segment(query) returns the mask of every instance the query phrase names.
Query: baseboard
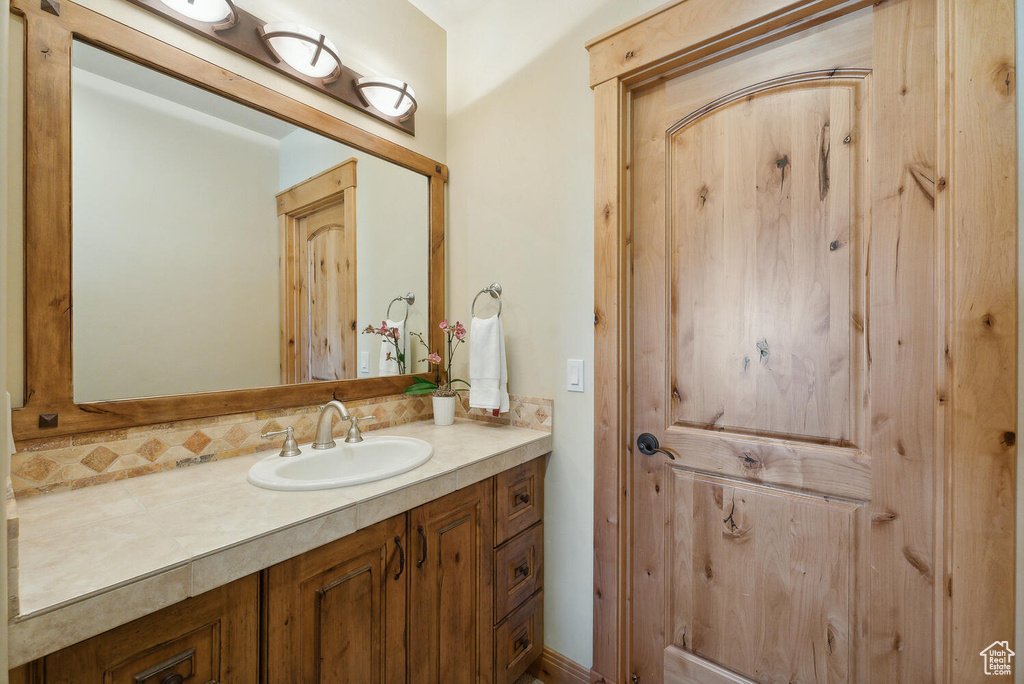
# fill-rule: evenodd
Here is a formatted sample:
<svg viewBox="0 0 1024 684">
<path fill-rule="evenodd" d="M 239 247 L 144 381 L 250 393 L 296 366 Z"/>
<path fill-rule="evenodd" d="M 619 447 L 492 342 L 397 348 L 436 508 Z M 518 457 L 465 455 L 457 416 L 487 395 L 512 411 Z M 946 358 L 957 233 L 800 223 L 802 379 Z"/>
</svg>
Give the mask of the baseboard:
<svg viewBox="0 0 1024 684">
<path fill-rule="evenodd" d="M 590 673 L 588 669 L 545 646 L 541 655 L 528 670 L 533 676 L 545 684 L 590 684 Z"/>
</svg>

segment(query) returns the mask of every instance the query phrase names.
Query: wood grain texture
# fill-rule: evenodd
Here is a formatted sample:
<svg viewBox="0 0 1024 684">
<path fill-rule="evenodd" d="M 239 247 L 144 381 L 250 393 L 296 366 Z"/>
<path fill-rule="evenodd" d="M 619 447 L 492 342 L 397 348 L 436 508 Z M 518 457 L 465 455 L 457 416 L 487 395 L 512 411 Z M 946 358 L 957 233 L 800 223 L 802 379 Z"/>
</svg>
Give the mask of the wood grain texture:
<svg viewBox="0 0 1024 684">
<path fill-rule="evenodd" d="M 494 681 L 493 573 L 493 482 L 486 480 L 413 510 L 409 517 L 411 544 L 408 558 L 411 587 L 409 619 L 416 633 L 409 646 L 409 680 L 429 684 L 489 684 Z"/>
<path fill-rule="evenodd" d="M 936 127 L 935 5 L 924 0 L 900 0 L 875 7 L 870 142 L 871 156 L 869 284 L 870 370 L 869 380 L 870 434 L 867 450 L 873 456 L 870 549 L 870 602 L 866 629 L 871 678 L 877 681 L 933 681 L 936 636 L 932 628 L 933 614 L 936 460 L 940 446 L 934 436 L 938 389 L 935 368 L 942 357 L 935 285 L 943 276 L 937 273 L 935 212 L 933 203 L 909 170 L 915 166 L 929 169 L 928 176 L 934 180 Z"/>
<path fill-rule="evenodd" d="M 545 684 L 589 684 L 591 680 L 589 670 L 578 663 L 545 646 L 540 657 L 527 669 L 531 674 Z"/>
<path fill-rule="evenodd" d="M 523 532 L 494 551 L 494 590 L 495 598 L 494 617 L 497 623 L 501 621 L 543 586 L 544 562 L 544 537 L 543 522 L 538 524 Z"/>
<path fill-rule="evenodd" d="M 856 343 L 863 349 L 864 335 L 850 334 L 851 304 L 862 299 L 863 280 L 854 276 L 854 257 L 862 241 L 851 233 L 853 202 L 851 179 L 856 172 L 850 143 L 863 76 L 847 80 L 835 71 L 825 71 L 818 78 L 765 83 L 762 91 L 748 89 L 686 119 L 669 131 L 670 179 L 672 310 L 673 403 L 670 420 L 673 424 L 768 435 L 789 436 L 842 445 L 855 443 L 856 378 L 851 372 Z M 777 309 L 780 302 L 792 303 L 784 312 Z"/>
<path fill-rule="evenodd" d="M 281 264 L 282 311 L 282 383 L 296 383 L 356 378 L 357 331 L 356 196 L 356 159 L 350 159 L 278 194 L 277 203 L 281 224 L 282 253 Z"/>
<path fill-rule="evenodd" d="M 443 348 L 444 336 L 438 325 L 445 318 L 446 302 L 445 238 L 446 232 L 445 195 L 447 182 L 441 177 L 431 177 L 429 185 L 430 205 L 430 229 L 429 282 L 428 288 L 429 326 L 428 343 L 433 351 L 440 352 Z"/>
<path fill-rule="evenodd" d="M 544 636 L 543 608 L 543 591 L 539 591 L 494 629 L 494 644 L 495 680 L 496 684 L 514 684 L 517 680 L 542 653 Z"/>
<path fill-rule="evenodd" d="M 799 24 L 810 17 L 823 16 L 830 18 L 867 6 L 872 2 L 850 2 L 842 0 L 681 0 L 661 7 L 625 25 L 604 34 L 586 43 L 590 54 L 590 86 L 594 87 L 610 79 L 625 79 L 642 71 L 648 74 L 680 66 L 723 51 L 783 28 Z"/>
<path fill-rule="evenodd" d="M 1009 677 L 982 677 L 979 652 L 996 639 L 1014 641 L 1015 518 L 1017 382 L 1016 221 L 1016 180 L 1014 4 L 1007 0 L 979 3 L 962 0 L 949 0 L 948 7 L 949 31 L 948 79 L 950 84 L 948 210 L 953 277 L 951 281 L 950 328 L 951 449 L 948 476 L 951 483 L 948 531 L 950 577 L 945 588 L 950 595 L 951 682 L 1005 680 Z"/>
<path fill-rule="evenodd" d="M 495 522 L 494 541 L 500 545 L 543 519 L 544 503 L 544 483 L 545 458 L 539 458 L 498 474 L 494 479 L 494 494 Z"/>
<path fill-rule="evenodd" d="M 153 669 L 163 672 L 155 681 L 174 672 L 182 674 L 192 668 L 190 678 L 234 684 L 250 684 L 258 678 L 258 580 L 252 575 L 165 609 L 48 656 L 44 660 L 45 683 L 74 682 L 78 684 L 134 684 L 140 680 L 135 676 Z M 190 647 L 196 650 L 181 666 L 162 669 L 157 666 L 187 655 Z"/>
<path fill-rule="evenodd" d="M 715 664 L 711 663 L 677 647 L 671 646 L 664 651 L 664 660 L 665 680 L 671 682 L 685 682 L 689 684 L 750 684 L 751 680 Z"/>
<path fill-rule="evenodd" d="M 765 57 L 748 61 L 741 80 L 757 84 L 805 59 L 822 58 L 822 68 L 869 68 L 855 109 L 864 121 L 850 129 L 858 160 L 848 176 L 857 196 L 851 220 L 864 228 L 860 261 L 851 247 L 848 281 L 864 280 L 863 297 L 851 288 L 849 319 L 855 334 L 864 334 L 864 354 L 851 353 L 849 447 L 833 451 L 829 443 L 805 444 L 810 435 L 780 443 L 811 449 L 826 467 L 807 477 L 794 473 L 814 461 L 791 464 L 775 483 L 764 481 L 760 459 L 746 449 L 725 448 L 740 427 L 687 419 L 668 429 L 670 412 L 655 410 L 654 426 L 664 419 L 663 443 L 701 471 L 810 492 L 842 488 L 871 512 L 855 516 L 852 539 L 872 539 L 851 562 L 849 681 L 980 681 L 979 657 L 970 636 L 995 624 L 1010 639 L 1015 439 L 1014 181 L 1012 7 L 941 0 L 887 0 L 865 11 L 840 3 L 800 23 L 803 33 L 787 34 L 788 27 L 762 28 L 761 38 L 739 25 L 745 37 L 722 36 L 713 55 L 665 23 L 663 14 L 700 9 L 693 1 L 657 9 L 635 25 L 596 40 L 605 43 L 634 31 L 650 31 L 643 47 L 664 45 L 663 56 L 633 52 L 630 65 L 595 87 L 597 311 L 648 301 L 658 241 L 645 248 L 633 230 L 655 226 L 668 214 L 664 201 L 648 192 L 621 200 L 626 178 L 645 188 L 644 155 L 665 155 L 665 137 L 634 135 L 626 158 L 617 147 L 627 121 L 638 129 L 653 108 L 689 113 L 737 89 L 725 72 L 744 50 Z M 665 548 L 654 545 L 637 558 L 636 534 L 651 535 L 649 527 L 632 529 L 628 521 L 656 518 L 660 505 L 625 500 L 665 486 L 659 464 L 622 476 L 623 459 L 635 460 L 621 431 L 630 412 L 621 404 L 646 364 L 658 364 L 659 352 L 642 341 L 666 338 L 669 329 L 635 325 L 633 366 L 623 357 L 625 322 L 604 330 L 599 314 L 595 331 L 597 365 L 595 451 L 595 681 L 660 681 L 661 676 L 697 681 L 743 681 L 737 673 L 677 648 L 642 650 L 643 639 L 669 644 L 659 620 L 623 620 L 623 610 L 646 615 L 662 606 L 655 573 Z M 690 74 L 687 88 L 666 88 L 666 69 L 683 65 L 676 74 Z M 793 207 L 761 212 L 792 229 Z M 717 432 L 716 452 L 701 449 L 693 434 Z M 623 592 L 622 565 L 631 551 L 632 594 Z M 622 258 L 646 277 L 622 282 Z M 617 592 L 615 606 L 601 605 L 606 590 Z M 771 444 L 775 438 L 747 434 L 741 438 Z M 815 147 L 790 137 L 789 142 L 806 153 Z M 655 185 L 667 176 L 655 170 L 645 177 Z M 761 129 L 763 140 L 775 141 L 781 132 Z M 834 138 L 828 148 L 830 162 L 838 163 Z M 830 167 L 829 192 L 840 182 Z M 862 390 L 853 386 L 859 373 L 867 378 Z M 662 379 L 664 395 L 672 396 L 672 383 Z M 842 672 L 832 669 L 828 678 L 842 681 Z M 626 222 L 617 207 L 630 206 Z M 672 312 L 666 302 L 651 309 Z M 621 546 L 633 531 L 632 548 Z M 727 164 L 727 153 L 711 163 Z"/>
<path fill-rule="evenodd" d="M 625 277 L 623 266 L 628 255 L 628 242 L 624 236 L 621 219 L 621 177 L 620 135 L 622 100 L 618 81 L 609 80 L 595 88 L 595 176 L 594 215 L 595 237 L 595 300 L 594 323 L 595 361 L 594 403 L 594 502 L 594 632 L 592 678 L 594 682 L 616 683 L 625 666 L 628 620 L 622 608 L 625 598 L 624 543 L 628 529 L 628 510 L 624 503 L 628 467 L 629 441 L 623 412 L 624 388 L 622 384 L 628 375 L 623 312 Z"/>
<path fill-rule="evenodd" d="M 353 399 L 404 390 L 410 379 L 380 383 L 378 379 L 345 380 L 308 388 L 284 386 L 235 391 L 78 404 L 73 401 L 71 346 L 71 235 L 70 61 L 73 35 L 113 53 L 311 131 L 382 158 L 429 177 L 431 186 L 430 327 L 434 329 L 444 316 L 444 190 L 449 171 L 446 166 L 216 66 L 68 0 L 62 2 L 59 16 L 47 12 L 29 0 L 14 0 L 11 10 L 26 17 L 26 115 L 33 123 L 26 132 L 26 405 L 14 415 L 14 434 L 20 440 L 217 415 L 239 411 L 287 407 L 318 402 L 326 398 Z M 58 414 L 58 427 L 39 428 L 39 415 Z M 284 311 L 281 315 L 294 319 L 294 312 Z"/>
<path fill-rule="evenodd" d="M 864 183 L 856 172 L 868 152 L 855 136 L 863 123 L 859 103 L 870 63 L 870 14 L 860 13 L 634 93 L 631 103 L 632 273 L 631 293 L 633 438 L 649 430 L 677 457 L 674 468 L 728 474 L 769 497 L 767 484 L 797 488 L 819 499 L 838 495 L 870 500 L 873 459 L 853 445 L 862 410 L 863 365 L 853 360 L 866 345 L 854 317 L 866 288 L 857 219 L 867 198 Z M 764 550 L 726 563 L 727 568 L 743 568 L 755 585 L 694 593 L 710 604 L 699 610 L 673 602 L 705 570 L 711 549 L 696 551 L 698 565 L 668 562 L 674 530 L 691 530 L 703 520 L 725 520 L 712 499 L 700 499 L 694 507 L 673 504 L 667 457 L 632 455 L 632 519 L 645 522 L 632 528 L 630 675 L 647 682 L 667 681 L 665 647 L 684 647 L 707 661 L 753 678 L 773 679 L 789 668 L 801 680 L 855 681 L 856 639 L 844 639 L 841 658 L 831 666 L 824 655 L 840 634 L 855 635 L 854 588 L 863 569 L 854 564 L 839 584 L 846 592 L 821 599 L 824 578 L 834 577 L 830 527 L 819 514 L 763 511 L 756 517 L 777 516 L 785 528 L 766 532 L 769 539 L 803 538 L 800 558 L 782 560 Z M 677 624 L 675 615 L 695 615 L 693 623 L 711 626 L 723 642 L 755 636 L 761 623 L 780 637 L 759 657 L 753 642 L 733 649 L 696 650 L 691 626 Z M 708 416 L 679 418 L 699 392 L 716 392 Z M 851 521 L 845 547 L 860 546 Z M 801 598 L 784 619 L 786 595 Z M 787 584 L 779 580 L 791 565 L 800 569 Z M 853 553 L 842 556 L 847 565 L 858 559 Z M 833 153 L 829 147 L 845 145 L 849 151 Z M 710 618 L 720 609 L 730 620 Z M 821 607 L 842 604 L 845 613 Z M 837 620 L 830 637 L 827 616 Z M 771 408 L 759 414 L 762 400 Z"/>
<path fill-rule="evenodd" d="M 71 401 L 73 394 L 71 347 L 71 63 L 72 33 L 60 20 L 47 12 L 26 13 L 25 96 L 25 129 L 25 317 L 25 403 L 37 413 L 54 413 L 58 406 Z"/>
<path fill-rule="evenodd" d="M 865 518 L 867 508 L 855 503 L 752 486 L 674 469 L 668 480 L 671 534 L 667 553 L 673 572 L 669 595 L 670 644 L 758 681 L 855 681 L 851 645 L 855 618 L 850 598 L 853 588 L 856 552 L 857 517 Z"/>
<path fill-rule="evenodd" d="M 410 560 L 406 531 L 406 515 L 400 515 L 272 567 L 266 571 L 265 618 L 267 681 L 328 682 L 358 681 L 370 684 L 399 684 L 406 681 L 407 605 Z M 400 556 L 405 553 L 405 569 L 400 574 Z"/>
</svg>

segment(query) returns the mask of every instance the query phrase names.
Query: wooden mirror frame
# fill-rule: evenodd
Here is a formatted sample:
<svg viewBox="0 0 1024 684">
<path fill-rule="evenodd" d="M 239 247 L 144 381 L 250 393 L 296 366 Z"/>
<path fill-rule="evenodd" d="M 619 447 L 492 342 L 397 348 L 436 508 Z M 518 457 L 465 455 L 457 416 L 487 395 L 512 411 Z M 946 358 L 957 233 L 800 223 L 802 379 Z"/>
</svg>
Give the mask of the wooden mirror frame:
<svg viewBox="0 0 1024 684">
<path fill-rule="evenodd" d="M 72 282 L 71 65 L 73 40 L 78 39 L 142 65 L 426 176 L 429 182 L 429 339 L 432 350 L 442 343 L 438 324 L 444 317 L 445 293 L 444 233 L 446 166 L 213 64 L 155 38 L 67 0 L 11 0 L 11 11 L 25 19 L 25 168 L 25 302 L 24 407 L 13 412 L 13 431 L 16 441 L 269 409 L 308 405 L 336 399 L 354 400 L 400 393 L 410 384 L 410 375 L 352 379 L 78 404 L 74 401 L 72 359 Z"/>
</svg>

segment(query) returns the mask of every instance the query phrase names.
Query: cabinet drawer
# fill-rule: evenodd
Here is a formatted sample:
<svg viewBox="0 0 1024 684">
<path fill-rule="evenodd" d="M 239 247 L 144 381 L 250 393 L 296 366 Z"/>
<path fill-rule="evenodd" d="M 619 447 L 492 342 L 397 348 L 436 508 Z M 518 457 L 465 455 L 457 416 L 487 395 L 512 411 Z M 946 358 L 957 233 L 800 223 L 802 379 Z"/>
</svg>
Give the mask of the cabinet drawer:
<svg viewBox="0 0 1024 684">
<path fill-rule="evenodd" d="M 44 666 L 46 684 L 206 684 L 213 681 L 222 684 L 250 684 L 258 679 L 258 623 L 259 595 L 258 577 L 253 575 L 182 602 L 45 657 Z"/>
<path fill-rule="evenodd" d="M 192 682 L 211 682 L 219 679 L 220 667 L 217 645 L 220 635 L 220 623 L 212 623 L 124 662 L 108 671 L 107 677 L 111 684 L 162 684 Z"/>
<path fill-rule="evenodd" d="M 495 544 L 501 544 L 540 521 L 543 516 L 543 481 L 544 461 L 542 457 L 499 474 L 495 477 Z"/>
<path fill-rule="evenodd" d="M 543 523 L 540 523 L 517 536 L 495 551 L 494 569 L 495 573 L 495 618 L 498 623 L 542 587 L 543 581 Z"/>
<path fill-rule="evenodd" d="M 541 654 L 543 649 L 543 590 L 536 594 L 495 629 L 495 644 L 496 684 L 513 684 Z"/>
</svg>

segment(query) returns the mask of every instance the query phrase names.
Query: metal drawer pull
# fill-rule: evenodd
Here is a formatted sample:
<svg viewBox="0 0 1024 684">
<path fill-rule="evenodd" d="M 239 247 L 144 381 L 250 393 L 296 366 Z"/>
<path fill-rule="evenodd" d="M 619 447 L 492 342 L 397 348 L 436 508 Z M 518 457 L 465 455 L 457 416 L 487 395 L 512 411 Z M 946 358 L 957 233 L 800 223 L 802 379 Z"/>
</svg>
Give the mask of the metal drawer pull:
<svg viewBox="0 0 1024 684">
<path fill-rule="evenodd" d="M 425 534 L 424 528 L 422 526 L 418 526 L 418 533 L 421 539 L 422 550 L 422 554 L 421 558 L 417 562 L 417 568 L 421 568 L 427 560 L 427 538 Z"/>
<path fill-rule="evenodd" d="M 529 565 L 529 561 L 524 561 L 517 565 L 514 569 L 514 574 L 513 578 L 516 579 L 521 576 L 525 577 L 529 575 L 530 571 Z"/>
<path fill-rule="evenodd" d="M 513 652 L 521 650 L 526 650 L 530 647 L 531 643 L 527 635 L 522 633 L 515 641 L 513 645 Z"/>
<path fill-rule="evenodd" d="M 400 537 L 396 536 L 395 535 L 394 542 L 399 553 L 399 569 L 394 578 L 397 582 L 404 570 L 405 564 L 405 554 L 402 546 Z"/>
<path fill-rule="evenodd" d="M 515 500 L 515 504 L 529 504 L 531 500 L 529 493 L 525 492 L 521 492 L 516 495 Z"/>
<path fill-rule="evenodd" d="M 191 648 L 162 662 L 138 674 L 134 675 L 133 680 L 136 684 L 142 684 L 152 679 L 157 675 L 164 671 L 169 670 L 192 659 L 195 653 L 195 648 Z M 159 680 L 159 684 L 180 684 L 184 681 L 184 677 L 180 674 L 173 672 L 168 672 Z M 189 671 L 189 677 L 192 674 L 190 666 Z"/>
</svg>

